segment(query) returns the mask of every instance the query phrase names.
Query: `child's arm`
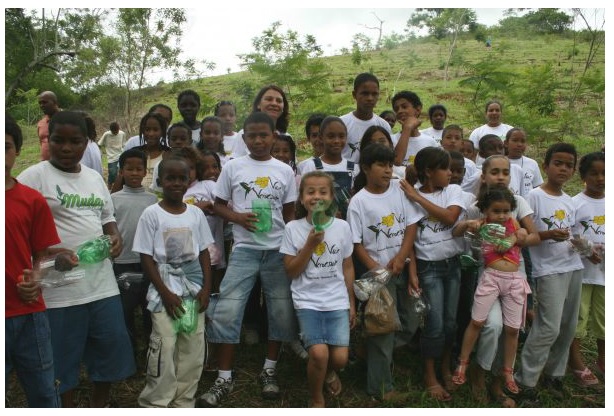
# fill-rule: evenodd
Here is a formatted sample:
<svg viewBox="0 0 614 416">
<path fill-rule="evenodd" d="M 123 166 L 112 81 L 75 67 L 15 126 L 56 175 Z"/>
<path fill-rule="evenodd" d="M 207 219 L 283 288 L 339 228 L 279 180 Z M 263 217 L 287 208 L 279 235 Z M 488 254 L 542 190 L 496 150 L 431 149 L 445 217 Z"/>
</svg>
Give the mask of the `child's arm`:
<svg viewBox="0 0 614 416">
<path fill-rule="evenodd" d="M 394 164 L 398 166 L 401 166 L 406 155 L 410 137 L 420 135 L 417 129 L 421 122 L 418 118 L 412 115 L 408 117 L 402 125 L 402 129 L 396 146 L 394 150 L 395 153 Z"/>
<path fill-rule="evenodd" d="M 203 275 L 203 282 L 201 290 L 197 293 L 196 298 L 199 302 L 200 305 L 199 312 L 204 312 L 207 308 L 209 304 L 211 288 L 212 278 L 211 264 L 210 260 L 209 249 L 204 249 L 199 254 L 199 261 Z"/>
<path fill-rule="evenodd" d="M 160 295 L 167 314 L 173 319 L 179 318 L 185 311 L 182 306 L 182 301 L 179 296 L 171 292 L 163 282 L 159 273 L 156 263 L 151 255 L 141 253 L 140 255 L 142 268 L 144 273 L 150 280 Z"/>
<path fill-rule="evenodd" d="M 361 243 L 354 243 L 354 252 L 359 261 L 364 265 L 367 270 L 370 270 L 376 268 L 381 267 L 381 265 L 374 261 L 370 256 L 367 251 Z"/>
<path fill-rule="evenodd" d="M 103 225 L 103 232 L 105 235 L 109 235 L 111 242 L 110 254 L 112 258 L 114 258 L 120 255 L 123 248 L 123 243 L 120 232 L 117 227 L 117 223 L 113 221 Z"/>
<path fill-rule="evenodd" d="M 282 213 L 284 221 L 286 224 L 295 219 L 295 206 L 294 202 L 289 203 L 283 204 L 282 209 Z"/>
<path fill-rule="evenodd" d="M 526 235 L 523 239 L 522 232 L 519 236 L 518 231 L 516 235 L 520 238 L 518 238 L 517 244 L 521 247 L 525 247 L 537 245 L 541 242 L 540 234 L 537 229 L 530 215 L 528 215 L 520 219 L 519 224 L 526 233 Z"/>
<path fill-rule="evenodd" d="M 286 254 L 284 257 L 284 265 L 288 276 L 292 279 L 298 278 L 300 274 L 304 271 L 308 264 L 312 254 L 315 249 L 324 239 L 324 231 L 316 232 L 315 229 L 311 229 L 308 236 L 303 249 L 299 250 L 296 256 Z"/>
<path fill-rule="evenodd" d="M 350 323 L 350 328 L 353 329 L 356 323 L 356 318 L 355 299 L 353 285 L 355 278 L 355 273 L 352 259 L 351 255 L 343 260 L 343 271 L 344 279 L 348 294 L 350 305 L 349 313 Z"/>
<path fill-rule="evenodd" d="M 238 213 L 228 207 L 228 201 L 222 199 L 218 197 L 216 197 L 213 207 L 214 214 L 219 216 L 230 222 L 234 223 L 241 226 L 247 230 L 253 232 L 256 228 L 255 224 L 258 220 L 256 214 L 252 212 Z"/>
<path fill-rule="evenodd" d="M 554 229 L 543 231 L 539 231 L 539 235 L 541 241 L 551 239 L 560 242 L 567 240 L 570 236 L 569 229 L 560 229 L 556 228 Z"/>
<path fill-rule="evenodd" d="M 392 258 L 386 266 L 387 269 L 390 270 L 393 275 L 398 275 L 402 272 L 404 267 L 406 263 L 406 259 L 410 257 L 410 251 L 413 251 L 413 247 L 416 233 L 417 225 L 414 223 L 406 227 L 402 243 L 398 253 Z"/>
<path fill-rule="evenodd" d="M 459 222 L 453 227 L 452 232 L 453 237 L 462 237 L 468 231 L 475 233 L 477 233 L 479 228 L 482 224 L 482 220 L 464 220 Z"/>
<path fill-rule="evenodd" d="M 442 223 L 446 225 L 453 225 L 458 219 L 462 210 L 461 206 L 454 205 L 447 207 L 442 207 L 433 203 L 424 197 L 410 184 L 406 180 L 401 180 L 400 183 L 402 189 L 409 200 L 420 205 L 429 215 L 435 217 Z"/>
</svg>

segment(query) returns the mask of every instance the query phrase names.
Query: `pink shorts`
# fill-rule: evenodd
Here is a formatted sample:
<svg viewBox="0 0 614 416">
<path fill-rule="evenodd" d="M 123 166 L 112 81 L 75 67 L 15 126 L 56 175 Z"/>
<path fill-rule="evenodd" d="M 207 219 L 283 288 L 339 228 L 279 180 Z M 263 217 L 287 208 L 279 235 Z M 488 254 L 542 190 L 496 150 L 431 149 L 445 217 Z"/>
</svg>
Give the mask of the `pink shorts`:
<svg viewBox="0 0 614 416">
<path fill-rule="evenodd" d="M 519 329 L 523 324 L 525 313 L 527 295 L 531 292 L 529 285 L 523 274 L 516 272 L 504 272 L 495 270 L 491 268 L 486 268 L 482 275 L 475 293 L 472 311 L 472 319 L 478 322 L 485 321 L 492 306 L 497 299 L 500 299 L 503 316 L 503 324 L 509 327 Z"/>
</svg>

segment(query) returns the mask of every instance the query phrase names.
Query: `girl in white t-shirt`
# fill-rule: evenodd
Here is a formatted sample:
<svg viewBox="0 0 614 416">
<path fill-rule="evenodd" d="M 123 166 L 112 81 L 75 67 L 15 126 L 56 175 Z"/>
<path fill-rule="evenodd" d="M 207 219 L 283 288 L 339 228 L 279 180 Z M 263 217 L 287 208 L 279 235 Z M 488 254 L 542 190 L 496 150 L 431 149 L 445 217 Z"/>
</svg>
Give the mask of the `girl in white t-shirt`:
<svg viewBox="0 0 614 416">
<path fill-rule="evenodd" d="M 456 334 L 456 316 L 460 285 L 460 265 L 458 256 L 463 250 L 462 241 L 452 236 L 452 228 L 465 208 L 462 188 L 457 185 L 449 185 L 451 174 L 450 166 L 451 160 L 449 153 L 440 147 L 427 147 L 418 152 L 414 161 L 415 170 L 421 186 L 417 189 L 406 181 L 401 181 L 401 185 L 408 199 L 422 207 L 427 213 L 419 222 L 415 245 L 418 276 L 422 288 L 431 307 L 428 313 L 420 341 L 422 356 L 424 360 L 424 383 L 429 395 L 436 400 L 447 401 L 451 400 L 450 390 L 454 388 L 451 372 L 451 353 Z M 441 373 L 445 387 L 440 384 L 437 378 L 435 366 L 435 359 L 441 359 Z"/>
<path fill-rule="evenodd" d="M 237 117 L 236 116 L 236 107 L 232 101 L 222 100 L 215 105 L 214 111 L 214 115 L 222 120 L 223 145 L 227 157 L 231 155 L 237 140 L 242 140 L 242 138 L 234 131 Z"/>
<path fill-rule="evenodd" d="M 524 190 L 522 195 L 527 195 L 530 190 L 542 184 L 543 180 L 538 163 L 534 160 L 524 155 L 527 147 L 527 136 L 525 131 L 520 128 L 512 128 L 507 132 L 506 137 L 503 143 L 506 154 L 511 164 L 518 166 L 522 169 Z"/>
<path fill-rule="evenodd" d="M 346 365 L 348 357 L 350 330 L 355 324 L 355 311 L 353 290 L 354 270 L 351 254 L 353 250 L 350 228 L 347 222 L 336 218 L 333 212 L 326 212 L 317 218 L 318 222 L 314 224 L 314 213 L 320 205 L 330 206 L 334 198 L 333 181 L 330 175 L 321 171 L 313 171 L 302 177 L 297 205 L 296 220 L 289 222 L 286 226 L 280 252 L 285 254 L 284 263 L 287 274 L 292 279 L 291 288 L 293 301 L 300 327 L 301 337 L 309 355 L 307 367 L 307 375 L 312 407 L 325 407 L 323 388 L 336 397 L 341 393 L 342 386 L 336 372 Z"/>
<path fill-rule="evenodd" d="M 579 170 L 580 176 L 585 185 L 585 189 L 572 198 L 576 209 L 576 225 L 573 233 L 592 241 L 596 248 L 592 256 L 582 258 L 584 265 L 582 288 L 582 295 L 576 336 L 571 344 L 569 366 L 573 373 L 578 384 L 584 386 L 598 384 L 599 380 L 584 363 L 580 348 L 581 338 L 586 336 L 588 327 L 596 339 L 597 351 L 597 359 L 595 365 L 602 378 L 605 374 L 605 202 L 605 152 L 596 152 L 585 155 L 579 162 Z"/>
<path fill-rule="evenodd" d="M 212 151 L 217 153 L 223 166 L 226 161 L 226 155 L 223 138 L 223 123 L 220 118 L 213 116 L 209 116 L 202 119 L 200 130 L 200 140 L 196 146 L 199 151 L 207 150 Z"/>
</svg>

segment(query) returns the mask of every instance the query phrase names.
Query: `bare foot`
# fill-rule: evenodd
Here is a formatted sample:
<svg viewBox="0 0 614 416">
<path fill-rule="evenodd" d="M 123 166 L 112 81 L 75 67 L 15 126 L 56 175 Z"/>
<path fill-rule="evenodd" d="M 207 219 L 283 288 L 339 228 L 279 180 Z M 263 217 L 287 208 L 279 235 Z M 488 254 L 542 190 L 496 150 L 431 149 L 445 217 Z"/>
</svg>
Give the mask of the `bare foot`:
<svg viewBox="0 0 614 416">
<path fill-rule="evenodd" d="M 428 385 L 426 389 L 431 398 L 432 398 L 439 401 L 445 401 L 443 402 L 449 401 L 452 399 L 451 395 L 439 384 L 434 384 L 436 385 L 429 386 Z"/>
</svg>

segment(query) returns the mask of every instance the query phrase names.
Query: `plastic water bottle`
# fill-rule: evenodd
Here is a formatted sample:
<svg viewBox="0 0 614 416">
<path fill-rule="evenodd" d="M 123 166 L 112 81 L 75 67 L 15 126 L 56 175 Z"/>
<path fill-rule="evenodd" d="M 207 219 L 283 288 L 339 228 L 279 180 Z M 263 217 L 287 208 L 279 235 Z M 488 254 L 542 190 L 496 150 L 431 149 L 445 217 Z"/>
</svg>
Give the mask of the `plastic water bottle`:
<svg viewBox="0 0 614 416">
<path fill-rule="evenodd" d="M 189 334 L 193 333 L 196 329 L 198 324 L 198 316 L 199 302 L 194 299 L 182 299 L 182 307 L 185 312 L 182 316 L 178 318 L 173 320 L 173 325 L 176 333 L 184 333 Z"/>
<path fill-rule="evenodd" d="M 86 264 L 93 264 L 98 263 L 110 257 L 111 241 L 109 235 L 103 235 L 87 241 L 79 246 L 76 252 L 79 259 L 79 263 Z"/>
<path fill-rule="evenodd" d="M 334 201 L 326 202 L 322 200 L 318 201 L 314 210 L 312 213 L 312 223 L 316 232 L 322 231 L 329 227 L 333 222 L 334 218 L 334 214 L 336 211 L 336 207 L 332 207 L 335 206 Z"/>
<path fill-rule="evenodd" d="M 268 199 L 253 199 L 252 202 L 252 212 L 256 215 L 258 220 L 255 224 L 256 229 L 255 230 L 256 233 L 265 233 L 270 231 L 272 227 L 272 213 L 271 204 Z"/>
<path fill-rule="evenodd" d="M 34 280 L 39 282 L 42 287 L 58 287 L 74 283 L 82 279 L 85 275 L 85 271 L 77 267 L 73 268 L 70 253 L 65 252 L 56 255 L 43 258 L 34 269 L 32 276 Z"/>
</svg>

